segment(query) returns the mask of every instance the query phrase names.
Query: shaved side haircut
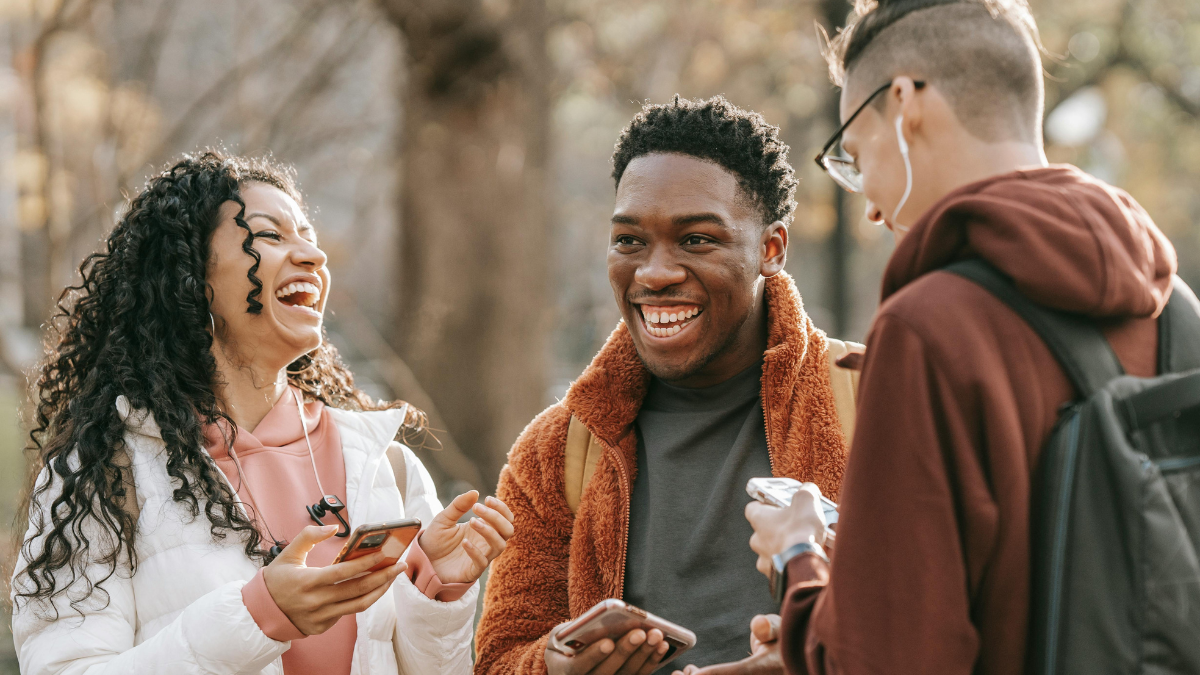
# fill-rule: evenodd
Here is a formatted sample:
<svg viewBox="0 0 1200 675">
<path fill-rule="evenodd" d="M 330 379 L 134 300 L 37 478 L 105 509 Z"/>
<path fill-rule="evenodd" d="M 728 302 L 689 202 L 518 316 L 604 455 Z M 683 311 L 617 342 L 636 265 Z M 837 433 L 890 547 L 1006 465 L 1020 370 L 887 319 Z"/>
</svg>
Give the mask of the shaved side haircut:
<svg viewBox="0 0 1200 675">
<path fill-rule="evenodd" d="M 946 97 L 960 123 L 974 136 L 988 142 L 1015 140 L 1040 143 L 1044 100 L 1040 36 L 1025 0 L 856 0 L 856 17 L 833 39 L 828 41 L 825 52 L 833 81 L 850 91 L 851 96 L 859 100 L 900 74 L 927 81 Z M 883 97 L 877 105 L 886 105 Z"/>
</svg>

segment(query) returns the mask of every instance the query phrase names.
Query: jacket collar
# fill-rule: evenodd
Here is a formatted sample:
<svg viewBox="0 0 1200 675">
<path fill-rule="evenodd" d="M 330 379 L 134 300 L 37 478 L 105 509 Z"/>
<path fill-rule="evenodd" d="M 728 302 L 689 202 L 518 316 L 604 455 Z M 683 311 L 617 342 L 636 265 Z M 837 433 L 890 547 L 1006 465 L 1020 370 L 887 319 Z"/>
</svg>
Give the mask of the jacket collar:
<svg viewBox="0 0 1200 675">
<path fill-rule="evenodd" d="M 346 467 L 347 493 L 345 497 L 352 513 L 364 513 L 365 499 L 381 461 L 404 420 L 407 412 L 406 408 L 363 412 L 350 411 L 329 407 L 329 411 L 338 429 Z M 125 396 L 119 395 L 116 401 L 116 408 L 129 433 L 161 441 L 161 430 L 150 411 L 145 409 L 135 409 Z"/>
<path fill-rule="evenodd" d="M 407 408 L 360 412 L 348 411 L 329 407 L 328 410 L 339 431 L 346 471 L 346 499 L 349 506 L 352 526 L 360 523 L 359 519 L 370 511 L 366 507 L 370 498 L 369 494 L 382 460 L 405 418 Z"/>
<path fill-rule="evenodd" d="M 646 394 L 650 375 L 637 353 L 627 326 L 621 321 L 586 370 L 569 388 L 564 404 L 585 426 L 605 444 L 616 446 L 631 430 Z M 787 424 L 770 424 L 775 413 L 766 402 L 790 399 L 799 377 L 799 367 L 808 354 L 814 336 L 823 341 L 824 335 L 814 327 L 804 311 L 801 299 L 793 280 L 786 272 L 766 279 L 764 296 L 767 310 L 768 345 L 764 355 L 762 395 L 768 423 L 768 445 L 773 448 L 780 448 Z"/>
</svg>

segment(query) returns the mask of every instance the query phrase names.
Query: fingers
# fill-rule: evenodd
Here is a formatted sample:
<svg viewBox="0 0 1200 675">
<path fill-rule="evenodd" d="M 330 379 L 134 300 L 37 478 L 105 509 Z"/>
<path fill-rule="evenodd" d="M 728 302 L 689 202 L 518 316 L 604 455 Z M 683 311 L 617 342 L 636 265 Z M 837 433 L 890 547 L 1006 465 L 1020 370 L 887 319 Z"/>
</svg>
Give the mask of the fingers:
<svg viewBox="0 0 1200 675">
<path fill-rule="evenodd" d="M 497 532 L 503 541 L 510 539 L 514 532 L 511 513 L 507 516 L 499 509 L 489 507 L 486 503 L 482 502 L 475 504 L 472 508 L 475 514 L 481 518 Z M 502 502 L 489 497 L 485 502 L 491 501 L 507 509 Z"/>
<path fill-rule="evenodd" d="M 755 500 L 749 502 L 745 509 L 745 517 L 757 531 L 763 524 L 764 518 L 769 518 L 771 514 L 778 514 L 781 510 L 780 508 L 762 503 Z"/>
<path fill-rule="evenodd" d="M 634 629 L 626 633 L 622 638 L 617 641 L 615 650 L 601 663 L 591 671 L 591 675 L 626 675 L 635 671 L 628 671 L 622 668 L 643 647 L 648 637 L 646 631 L 639 629 Z M 644 656 L 638 663 L 644 662 Z M 651 650 L 647 649 L 646 654 Z"/>
<path fill-rule="evenodd" d="M 346 581 L 366 572 L 371 568 L 385 560 L 385 555 L 380 551 L 366 556 L 343 562 L 334 564 L 320 570 L 320 572 L 314 579 L 315 583 L 330 585 L 336 584 Z"/>
<path fill-rule="evenodd" d="M 398 565 L 371 574 L 387 573 L 382 584 L 365 594 L 346 600 L 328 605 L 326 611 L 330 617 L 337 617 L 361 612 L 371 607 L 390 587 L 399 573 L 391 573 Z"/>
<path fill-rule="evenodd" d="M 338 531 L 338 526 L 334 525 L 326 526 L 310 526 L 305 527 L 284 549 L 272 564 L 276 563 L 294 565 L 304 565 L 308 554 L 316 544 L 333 536 Z"/>
<path fill-rule="evenodd" d="M 771 576 L 771 572 L 772 564 L 771 559 L 761 555 L 757 558 L 755 567 L 758 571 L 769 579 Z"/>
<path fill-rule="evenodd" d="M 629 675 L 648 675 L 655 670 L 670 647 L 665 640 L 661 631 L 657 629 L 650 629 L 646 641 L 631 657 L 619 674 L 629 673 Z"/>
<path fill-rule="evenodd" d="M 464 538 L 462 544 L 462 548 L 467 555 L 477 566 L 472 574 L 482 574 L 483 569 L 486 568 L 490 561 L 486 553 L 472 542 Z"/>
<path fill-rule="evenodd" d="M 573 656 L 569 656 L 547 649 L 546 654 L 547 666 L 553 661 L 560 661 L 564 666 L 560 672 L 564 672 L 570 675 L 585 675 L 591 673 L 593 669 L 610 655 L 615 647 L 614 641 L 606 638 L 598 641 L 588 646 L 583 650 L 578 652 Z"/>
<path fill-rule="evenodd" d="M 780 619 L 779 615 L 757 615 L 752 620 L 750 625 L 751 631 L 751 649 L 752 653 L 756 653 L 767 645 L 774 642 L 778 639 L 779 623 Z"/>
<path fill-rule="evenodd" d="M 386 584 L 407 570 L 407 564 L 401 560 L 390 566 L 344 582 L 324 587 L 327 594 L 325 598 L 325 602 L 338 602 L 353 599 L 372 592 L 382 584 Z"/>
<path fill-rule="evenodd" d="M 506 537 L 503 537 L 492 524 L 480 518 L 473 518 L 470 522 L 471 529 L 486 541 L 491 550 L 491 559 L 497 556 L 506 548 Z"/>
<path fill-rule="evenodd" d="M 435 521 L 439 521 L 442 526 L 448 527 L 452 526 L 464 515 L 465 515 L 478 500 L 479 493 L 475 490 L 471 490 L 458 496 L 447 505 L 445 509 L 434 518 Z"/>
<path fill-rule="evenodd" d="M 507 505 L 496 497 L 488 497 L 485 501 L 486 505 L 498 511 L 503 514 L 504 518 L 510 522 L 514 522 L 515 518 L 514 515 Z"/>
</svg>

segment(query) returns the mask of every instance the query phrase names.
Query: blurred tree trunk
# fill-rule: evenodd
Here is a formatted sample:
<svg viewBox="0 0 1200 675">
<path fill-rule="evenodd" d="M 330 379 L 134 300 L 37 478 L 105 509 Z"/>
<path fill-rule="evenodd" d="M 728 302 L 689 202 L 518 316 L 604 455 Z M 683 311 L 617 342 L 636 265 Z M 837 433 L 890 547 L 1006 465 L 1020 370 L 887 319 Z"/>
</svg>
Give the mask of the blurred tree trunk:
<svg viewBox="0 0 1200 675">
<path fill-rule="evenodd" d="M 477 464 L 487 485 L 477 486 L 491 492 L 506 454 L 519 432 L 544 405 L 547 379 L 547 341 L 551 303 L 546 188 L 549 128 L 549 65 L 545 50 L 546 10 L 543 0 L 378 0 L 389 18 L 401 31 L 406 58 L 401 95 L 398 198 L 401 217 L 400 292 L 392 341 L 440 410 L 450 433 L 466 455 Z"/>
<path fill-rule="evenodd" d="M 839 186 L 829 181 L 834 192 L 835 224 L 828 241 L 830 266 L 829 271 L 829 297 L 827 303 L 833 316 L 832 332 L 835 336 L 845 339 L 848 335 L 853 314 L 851 262 L 854 243 L 850 233 L 852 215 L 849 211 L 849 194 Z M 827 33 L 832 36 L 844 25 L 851 6 L 844 0 L 822 0 L 820 7 L 820 20 Z M 840 126 L 840 88 L 830 88 L 825 109 L 834 130 Z"/>
</svg>

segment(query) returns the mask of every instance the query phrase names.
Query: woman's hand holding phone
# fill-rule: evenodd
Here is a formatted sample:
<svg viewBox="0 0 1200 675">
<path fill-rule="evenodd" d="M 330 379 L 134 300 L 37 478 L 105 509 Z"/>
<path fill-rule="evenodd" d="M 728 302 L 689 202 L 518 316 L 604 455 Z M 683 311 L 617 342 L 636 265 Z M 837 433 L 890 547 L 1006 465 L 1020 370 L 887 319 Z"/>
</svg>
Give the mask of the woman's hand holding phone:
<svg viewBox="0 0 1200 675">
<path fill-rule="evenodd" d="M 634 629 L 615 640 L 607 638 L 597 641 L 572 656 L 547 648 L 544 652 L 548 675 L 648 675 L 656 670 L 669 647 L 661 630 L 653 629 L 647 632 L 641 629 Z M 552 632 L 552 636 L 569 623 L 567 622 L 556 627 Z"/>
<path fill-rule="evenodd" d="M 355 578 L 383 560 L 385 555 L 378 553 L 320 568 L 306 567 L 306 557 L 316 544 L 329 538 L 337 532 L 338 526 L 306 526 L 271 564 L 264 568 L 263 578 L 271 597 L 296 628 L 307 635 L 320 634 L 332 627 L 340 617 L 366 610 L 386 592 L 396 577 L 407 569 L 406 563 L 401 561 L 380 570 Z"/>
<path fill-rule="evenodd" d="M 513 514 L 503 502 L 494 497 L 489 497 L 482 502 L 478 501 L 479 492 L 472 490 L 457 497 L 440 513 L 436 516 L 420 537 L 419 543 L 439 579 L 445 583 L 471 583 L 478 579 L 491 561 L 501 553 L 514 532 Z M 466 524 L 457 521 L 470 511 L 476 515 Z"/>
</svg>

